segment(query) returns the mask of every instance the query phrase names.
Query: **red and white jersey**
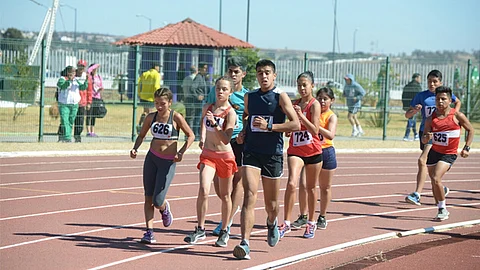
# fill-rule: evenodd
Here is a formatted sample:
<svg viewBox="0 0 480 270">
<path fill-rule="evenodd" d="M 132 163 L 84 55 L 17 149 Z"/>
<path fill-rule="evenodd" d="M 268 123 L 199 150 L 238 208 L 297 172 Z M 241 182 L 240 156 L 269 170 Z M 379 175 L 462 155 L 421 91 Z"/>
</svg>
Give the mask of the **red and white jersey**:
<svg viewBox="0 0 480 270">
<path fill-rule="evenodd" d="M 433 134 L 432 143 L 432 150 L 444 154 L 457 154 L 459 144 L 460 140 L 461 128 L 459 124 L 454 121 L 456 109 L 451 108 L 449 114 L 445 118 L 441 119 L 438 118 L 436 112 L 432 113 L 432 122 L 431 126 Z"/>
<path fill-rule="evenodd" d="M 287 154 L 292 155 L 303 157 L 308 157 L 316 155 L 322 153 L 322 149 L 320 141 L 318 134 L 311 134 L 302 123 L 299 131 L 292 132 L 290 138 L 289 142 L 289 146 L 287 150 Z M 310 122 L 312 118 L 310 109 L 315 100 L 313 97 L 307 105 L 302 111 L 302 112 Z M 298 104 L 300 100 L 297 100 L 294 105 Z"/>
</svg>

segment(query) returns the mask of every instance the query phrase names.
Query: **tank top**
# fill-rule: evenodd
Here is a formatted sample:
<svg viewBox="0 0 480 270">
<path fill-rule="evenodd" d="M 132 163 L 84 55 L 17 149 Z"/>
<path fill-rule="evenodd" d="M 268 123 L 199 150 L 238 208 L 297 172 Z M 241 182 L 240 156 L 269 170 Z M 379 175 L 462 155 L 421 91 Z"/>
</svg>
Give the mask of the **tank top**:
<svg viewBox="0 0 480 270">
<path fill-rule="evenodd" d="M 221 114 L 213 114 L 215 120 L 220 127 L 222 127 L 222 130 L 224 130 L 226 123 L 226 117 L 232 108 L 230 105 L 228 108 L 224 110 Z M 215 127 L 212 127 L 212 125 L 205 115 L 205 117 L 203 119 L 205 127 L 207 132 L 215 132 Z M 207 111 L 211 111 L 213 113 L 212 107 L 213 109 L 214 104 L 211 104 L 207 109 Z"/>
<path fill-rule="evenodd" d="M 335 113 L 330 109 L 329 110 L 323 113 L 321 113 L 320 118 L 320 126 L 326 129 L 328 128 L 330 116 Z M 327 148 L 333 146 L 333 140 L 325 138 L 323 135 L 319 133 L 319 136 L 322 148 Z"/>
<path fill-rule="evenodd" d="M 455 123 L 454 119 L 456 110 L 453 108 L 451 108 L 449 114 L 445 118 L 441 119 L 438 118 L 436 112 L 433 112 L 432 117 L 432 123 L 431 125 L 433 134 L 432 143 L 433 143 L 432 148 L 436 152 L 444 154 L 457 154 L 460 138 L 461 129 L 459 124 Z"/>
<path fill-rule="evenodd" d="M 316 155 L 322 153 L 322 149 L 319 138 L 318 134 L 311 134 L 303 124 L 301 124 L 300 130 L 291 133 L 289 142 L 289 146 L 287 150 L 287 154 L 292 155 L 303 157 L 308 157 Z M 306 117 L 311 122 L 312 117 L 310 108 L 315 101 L 315 98 L 312 98 L 302 112 Z M 300 100 L 294 101 L 294 105 L 299 105 Z"/>
<path fill-rule="evenodd" d="M 175 111 L 171 110 L 167 123 L 161 123 L 156 121 L 156 118 L 158 114 L 158 110 L 155 114 L 153 118 L 151 127 L 150 129 L 153 136 L 153 139 L 170 140 L 178 140 L 178 137 L 179 133 L 178 129 L 174 129 L 173 120 L 173 116 L 174 112 Z"/>
<path fill-rule="evenodd" d="M 280 123 L 284 123 L 286 116 L 279 105 L 280 105 L 280 91 L 274 87 L 273 89 L 266 92 L 264 92 L 258 89 L 247 94 L 248 96 L 248 111 L 249 115 L 244 146 L 244 151 L 260 154 L 271 155 L 282 155 L 284 146 L 283 133 L 265 130 L 262 130 L 253 126 L 254 117 L 262 117 L 269 123 L 275 124 Z"/>
</svg>

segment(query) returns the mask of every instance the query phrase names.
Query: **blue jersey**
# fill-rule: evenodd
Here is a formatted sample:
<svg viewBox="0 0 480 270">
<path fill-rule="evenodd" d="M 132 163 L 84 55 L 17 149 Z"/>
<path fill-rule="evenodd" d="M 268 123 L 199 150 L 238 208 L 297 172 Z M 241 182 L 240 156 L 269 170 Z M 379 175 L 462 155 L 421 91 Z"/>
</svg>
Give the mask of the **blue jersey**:
<svg viewBox="0 0 480 270">
<path fill-rule="evenodd" d="M 435 94 L 428 90 L 425 90 L 415 95 L 410 104 L 411 107 L 415 107 L 416 105 L 421 104 L 422 106 L 421 112 L 422 118 L 421 124 L 419 130 L 423 132 L 425 123 L 425 121 L 436 109 Z M 452 102 L 456 102 L 456 97 L 452 92 Z"/>
<path fill-rule="evenodd" d="M 280 92 L 274 87 L 271 91 L 264 92 L 259 89 L 248 93 L 248 121 L 246 129 L 245 146 L 244 151 L 247 152 L 270 155 L 282 155 L 284 144 L 282 132 L 278 132 L 263 130 L 253 126 L 253 121 L 255 117 L 263 117 L 270 124 L 284 123 L 286 119 L 286 116 L 280 106 Z"/>
<path fill-rule="evenodd" d="M 243 128 L 243 119 L 242 119 L 244 111 L 244 97 L 247 92 L 249 92 L 246 88 L 242 86 L 242 90 L 233 92 L 231 96 L 230 97 L 230 101 L 237 115 L 237 119 L 236 124 L 233 131 L 232 138 L 236 138 L 240 132 Z M 216 101 L 215 87 L 213 87 L 207 97 L 206 102 L 207 103 L 214 104 Z"/>
</svg>

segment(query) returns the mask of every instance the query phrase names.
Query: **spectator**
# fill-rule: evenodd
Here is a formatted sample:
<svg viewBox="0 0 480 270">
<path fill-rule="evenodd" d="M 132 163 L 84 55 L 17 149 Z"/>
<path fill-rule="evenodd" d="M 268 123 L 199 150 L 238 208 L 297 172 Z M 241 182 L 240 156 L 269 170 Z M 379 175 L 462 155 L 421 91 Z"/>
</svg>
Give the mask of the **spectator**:
<svg viewBox="0 0 480 270">
<path fill-rule="evenodd" d="M 92 103 L 92 93 L 91 89 L 87 87 L 87 91 L 80 91 L 81 100 L 80 100 L 78 109 L 77 114 L 75 119 L 74 136 L 74 141 L 80 143 L 81 141 L 81 134 L 83 131 L 85 119 L 85 115 L 90 108 Z M 76 78 L 74 78 L 83 83 L 87 80 L 87 73 L 85 70 L 87 63 L 86 61 L 81 59 L 77 62 Z"/>
<path fill-rule="evenodd" d="M 403 109 L 404 111 L 408 111 L 410 107 L 410 101 L 414 98 L 416 94 L 422 91 L 421 82 L 421 76 L 419 73 L 415 73 L 412 75 L 412 79 L 403 89 L 402 97 Z M 414 136 L 414 140 L 418 141 L 419 139 L 418 134 L 416 128 L 416 113 L 412 117 L 408 118 L 405 133 L 403 140 L 405 141 L 409 141 L 409 134 L 412 129 Z"/>
<path fill-rule="evenodd" d="M 184 93 L 182 81 L 185 77 L 186 73 L 186 71 L 183 64 L 180 64 L 177 73 L 177 96 L 176 98 L 177 102 L 183 102 L 184 100 Z"/>
<path fill-rule="evenodd" d="M 83 83 L 75 78 L 75 68 L 71 66 L 67 66 L 62 73 L 62 75 L 59 79 L 57 83 L 58 91 L 58 102 L 60 114 L 61 128 L 60 142 L 72 142 L 71 138 L 72 134 L 72 130 L 78 109 L 78 104 L 81 100 L 80 91 L 86 91 L 88 84 L 88 79 Z"/>
<path fill-rule="evenodd" d="M 89 66 L 88 71 L 90 77 L 89 90 L 92 94 L 92 104 L 93 104 L 87 113 L 86 123 L 87 127 L 87 137 L 97 137 L 94 129 L 98 110 L 97 106 L 101 102 L 103 103 L 101 96 L 101 92 L 104 90 L 103 86 L 103 82 L 102 78 L 97 72 L 100 65 L 98 64 L 93 64 Z"/>
<path fill-rule="evenodd" d="M 139 79 L 138 88 L 138 93 L 140 101 L 139 105 L 143 107 L 143 112 L 140 118 L 139 123 L 137 126 L 137 133 L 141 132 L 140 131 L 146 116 L 154 109 L 154 92 L 160 88 L 160 84 L 161 78 L 159 71 L 160 71 L 160 64 L 154 63 L 149 70 L 144 72 Z"/>
<path fill-rule="evenodd" d="M 194 132 L 197 141 L 199 138 L 199 134 L 200 118 L 204 99 L 207 92 L 206 75 L 208 67 L 206 64 L 200 64 L 198 69 L 198 73 L 192 79 L 190 87 L 184 88 L 185 98 L 186 120 L 187 122 Z M 193 74 L 193 68 L 192 71 Z"/>
<path fill-rule="evenodd" d="M 344 78 L 346 83 L 344 87 L 343 95 L 346 99 L 348 110 L 348 119 L 352 127 L 352 132 L 351 136 L 355 137 L 359 137 L 365 134 L 357 117 L 357 114 L 361 107 L 361 101 L 364 95 L 365 95 L 365 91 L 362 86 L 355 81 L 354 75 L 348 73 Z"/>
</svg>

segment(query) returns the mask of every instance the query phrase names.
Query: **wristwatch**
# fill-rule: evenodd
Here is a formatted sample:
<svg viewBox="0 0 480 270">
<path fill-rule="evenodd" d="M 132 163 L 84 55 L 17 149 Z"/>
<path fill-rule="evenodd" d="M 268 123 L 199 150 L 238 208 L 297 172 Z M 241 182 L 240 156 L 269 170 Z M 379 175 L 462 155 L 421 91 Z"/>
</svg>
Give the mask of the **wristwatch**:
<svg viewBox="0 0 480 270">
<path fill-rule="evenodd" d="M 268 131 L 272 131 L 273 125 L 270 121 L 267 125 L 267 127 Z"/>
<path fill-rule="evenodd" d="M 211 124 L 211 127 L 215 128 L 216 126 L 217 128 L 218 124 L 216 121 L 214 124 Z"/>
<path fill-rule="evenodd" d="M 469 152 L 470 150 L 470 146 L 465 145 L 463 148 L 463 150 Z"/>
</svg>

